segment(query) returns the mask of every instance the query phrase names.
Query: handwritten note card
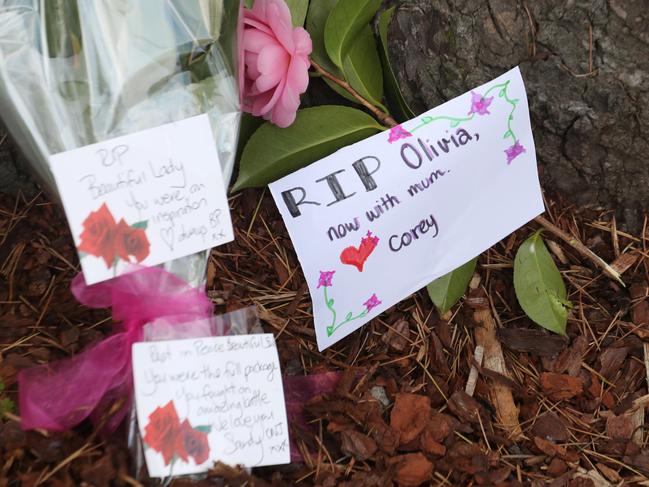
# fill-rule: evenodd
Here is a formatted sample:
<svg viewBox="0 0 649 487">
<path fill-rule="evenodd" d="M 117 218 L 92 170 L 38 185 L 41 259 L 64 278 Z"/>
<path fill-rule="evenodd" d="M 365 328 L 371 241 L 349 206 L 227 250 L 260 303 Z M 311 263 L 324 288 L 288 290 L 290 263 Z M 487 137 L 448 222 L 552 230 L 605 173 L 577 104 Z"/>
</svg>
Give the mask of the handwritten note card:
<svg viewBox="0 0 649 487">
<path fill-rule="evenodd" d="M 133 264 L 152 266 L 226 243 L 233 239 L 231 220 L 219 160 L 208 118 L 206 114 L 51 156 L 51 164 L 79 255 L 86 282 L 90 284 L 112 278 L 133 268 Z"/>
<path fill-rule="evenodd" d="M 287 420 L 280 367 L 273 334 L 257 334 L 137 343 L 133 345 L 133 369 L 138 423 L 145 447 L 145 456 L 149 473 L 153 477 L 162 477 L 203 472 L 209 469 L 217 459 L 231 465 L 240 464 L 251 467 L 289 463 L 290 457 Z"/>
<path fill-rule="evenodd" d="M 317 340 L 320 350 L 330 346 L 402 299 L 473 258 L 545 210 L 538 180 L 534 143 L 531 131 L 526 94 L 520 73 L 517 67 L 498 78 L 394 128 L 347 147 L 270 185 L 273 196 L 285 222 L 301 263 L 312 297 Z"/>
</svg>

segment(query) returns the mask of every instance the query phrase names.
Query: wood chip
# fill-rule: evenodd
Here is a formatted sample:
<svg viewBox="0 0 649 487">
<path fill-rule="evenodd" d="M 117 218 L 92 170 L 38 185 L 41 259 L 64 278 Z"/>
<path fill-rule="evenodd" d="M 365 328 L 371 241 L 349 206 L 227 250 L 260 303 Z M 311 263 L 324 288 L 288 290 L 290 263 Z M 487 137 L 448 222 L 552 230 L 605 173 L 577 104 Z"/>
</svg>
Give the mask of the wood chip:
<svg viewBox="0 0 649 487">
<path fill-rule="evenodd" d="M 346 454 L 352 456 L 358 460 L 363 461 L 370 459 L 376 452 L 378 448 L 376 442 L 370 437 L 355 430 L 346 430 L 341 432 L 341 451 Z"/>
<path fill-rule="evenodd" d="M 496 336 L 506 348 L 516 351 L 530 353 L 534 355 L 545 357 L 552 357 L 557 355 L 566 348 L 566 340 L 562 337 L 554 334 L 550 334 L 540 329 L 515 328 L 499 329 Z"/>
<path fill-rule="evenodd" d="M 395 465 L 395 479 L 398 485 L 402 487 L 417 487 L 431 478 L 433 470 L 433 464 L 421 453 L 413 453 L 399 456 L 388 460 L 388 462 Z"/>
<path fill-rule="evenodd" d="M 631 439 L 634 429 L 634 422 L 631 415 L 627 414 L 624 414 L 619 416 L 612 415 L 607 418 L 606 425 L 606 433 L 608 437 L 614 440 L 627 440 Z"/>
<path fill-rule="evenodd" d="M 583 382 L 581 378 L 563 374 L 545 372 L 540 375 L 540 383 L 543 391 L 553 400 L 560 400 L 569 399 L 582 393 L 583 389 Z"/>
<path fill-rule="evenodd" d="M 637 261 L 640 255 L 639 253 L 633 252 L 629 252 L 622 254 L 618 257 L 611 263 L 611 267 L 621 275 L 634 265 Z"/>
<path fill-rule="evenodd" d="M 473 396 L 478 376 L 478 370 L 476 365 L 472 364 L 466 384 L 465 391 L 469 396 Z M 484 352 L 484 347 L 480 345 L 475 347 L 474 356 L 474 360 L 477 365 L 480 366 L 482 365 Z"/>
<path fill-rule="evenodd" d="M 564 421 L 559 416 L 552 412 L 548 412 L 538 417 L 533 426 L 532 429 L 533 434 L 544 439 L 556 442 L 567 442 L 570 436 L 567 426 Z"/>
<path fill-rule="evenodd" d="M 473 312 L 473 317 L 478 326 L 475 330 L 476 344 L 484 347 L 483 368 L 493 370 L 505 376 L 510 377 L 505 364 L 501 346 L 496 336 L 496 324 L 489 308 L 478 308 Z M 496 410 L 498 421 L 511 439 L 516 440 L 522 436 L 522 432 L 518 418 L 518 409 L 514 402 L 511 389 L 500 382 L 490 381 L 490 396 Z"/>
<path fill-rule="evenodd" d="M 396 396 L 395 403 L 390 415 L 390 426 L 400 433 L 400 444 L 405 444 L 410 442 L 417 438 L 427 425 L 430 416 L 431 408 L 430 399 L 425 396 L 414 394 L 403 393 Z"/>
</svg>

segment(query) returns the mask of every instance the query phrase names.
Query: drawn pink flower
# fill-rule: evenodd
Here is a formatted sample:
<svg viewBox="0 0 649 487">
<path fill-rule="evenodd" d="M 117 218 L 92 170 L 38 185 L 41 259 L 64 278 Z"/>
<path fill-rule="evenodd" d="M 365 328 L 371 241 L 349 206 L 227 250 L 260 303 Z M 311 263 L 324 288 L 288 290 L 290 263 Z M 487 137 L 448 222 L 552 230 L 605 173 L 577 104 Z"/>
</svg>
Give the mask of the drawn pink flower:
<svg viewBox="0 0 649 487">
<path fill-rule="evenodd" d="M 410 137 L 413 135 L 406 130 L 400 125 L 395 125 L 397 126 L 392 127 L 390 131 L 388 142 L 392 143 L 399 140 L 405 138 Z"/>
<path fill-rule="evenodd" d="M 309 56 L 312 50 L 312 42 L 309 34 L 303 27 L 292 27 L 291 13 L 284 0 L 256 0 L 252 9 L 244 9 L 242 42 L 244 79 L 243 94 L 243 109 L 255 116 L 260 116 L 280 127 L 287 127 L 294 122 L 300 102 L 300 94 L 306 91 L 309 81 L 308 70 L 310 66 Z"/>
<path fill-rule="evenodd" d="M 377 298 L 376 294 L 373 294 L 367 301 L 362 304 L 367 308 L 367 312 L 371 311 L 374 308 L 383 303 Z"/>
<path fill-rule="evenodd" d="M 332 279 L 335 272 L 336 271 L 320 271 L 320 275 L 318 284 L 317 288 L 324 287 L 330 287 L 332 284 Z"/>
<path fill-rule="evenodd" d="M 487 115 L 491 113 L 488 110 L 489 105 L 493 102 L 493 97 L 485 98 L 481 95 L 471 91 L 472 99 L 470 112 L 469 110 L 468 115 L 474 114 L 483 115 Z"/>
<path fill-rule="evenodd" d="M 526 150 L 517 139 L 514 144 L 510 147 L 504 151 L 506 155 L 507 159 L 507 163 L 510 164 L 515 158 L 521 154 L 526 152 Z"/>
</svg>

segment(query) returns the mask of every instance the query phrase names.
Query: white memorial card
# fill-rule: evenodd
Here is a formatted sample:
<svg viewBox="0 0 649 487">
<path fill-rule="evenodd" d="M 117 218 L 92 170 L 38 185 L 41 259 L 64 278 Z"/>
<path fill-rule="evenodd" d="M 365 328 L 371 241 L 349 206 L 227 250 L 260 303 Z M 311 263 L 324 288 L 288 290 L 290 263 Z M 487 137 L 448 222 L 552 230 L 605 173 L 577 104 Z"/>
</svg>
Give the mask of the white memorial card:
<svg viewBox="0 0 649 487">
<path fill-rule="evenodd" d="M 500 77 L 396 127 L 347 147 L 271 184 L 270 188 L 290 234 L 311 293 L 317 341 L 320 350 L 330 346 L 401 300 L 481 253 L 544 211 L 525 89 L 519 70 L 515 68 Z"/>
<path fill-rule="evenodd" d="M 146 463 L 151 477 L 164 477 L 205 472 L 218 460 L 227 464 L 253 467 L 290 463 L 288 427 L 280 366 L 273 334 L 256 334 L 198 338 L 179 340 L 135 343 L 132 350 L 135 395 L 138 423 L 144 446 Z"/>
<path fill-rule="evenodd" d="M 51 165 L 79 255 L 86 283 L 91 284 L 109 279 L 136 268 L 133 264 L 152 266 L 232 241 L 233 231 L 221 168 L 208 116 L 204 114 L 198 116 L 61 153 L 51 156 Z"/>
</svg>

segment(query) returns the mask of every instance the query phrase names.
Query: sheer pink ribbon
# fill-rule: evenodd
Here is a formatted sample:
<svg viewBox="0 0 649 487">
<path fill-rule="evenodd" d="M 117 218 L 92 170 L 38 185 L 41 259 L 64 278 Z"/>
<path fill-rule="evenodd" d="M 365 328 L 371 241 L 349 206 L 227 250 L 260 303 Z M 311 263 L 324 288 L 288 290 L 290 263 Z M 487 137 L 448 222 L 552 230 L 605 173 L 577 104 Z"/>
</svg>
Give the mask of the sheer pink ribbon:
<svg viewBox="0 0 649 487">
<path fill-rule="evenodd" d="M 71 283 L 71 291 L 81 303 L 92 308 L 112 307 L 113 320 L 121 321 L 120 331 L 71 358 L 21 371 L 19 375 L 19 401 L 22 429 L 40 428 L 53 431 L 66 431 L 89 417 L 97 424 L 104 409 L 122 397 L 125 401 L 118 411 L 112 414 L 104 426 L 104 431 L 111 432 L 115 430 L 128 412 L 132 398 L 131 344 L 142 339 L 142 328 L 146 324 L 164 316 L 166 323 L 178 324 L 200 319 L 209 319 L 212 315 L 212 304 L 204 293 L 176 276 L 158 268 L 146 268 L 89 287 L 80 273 Z"/>
</svg>

